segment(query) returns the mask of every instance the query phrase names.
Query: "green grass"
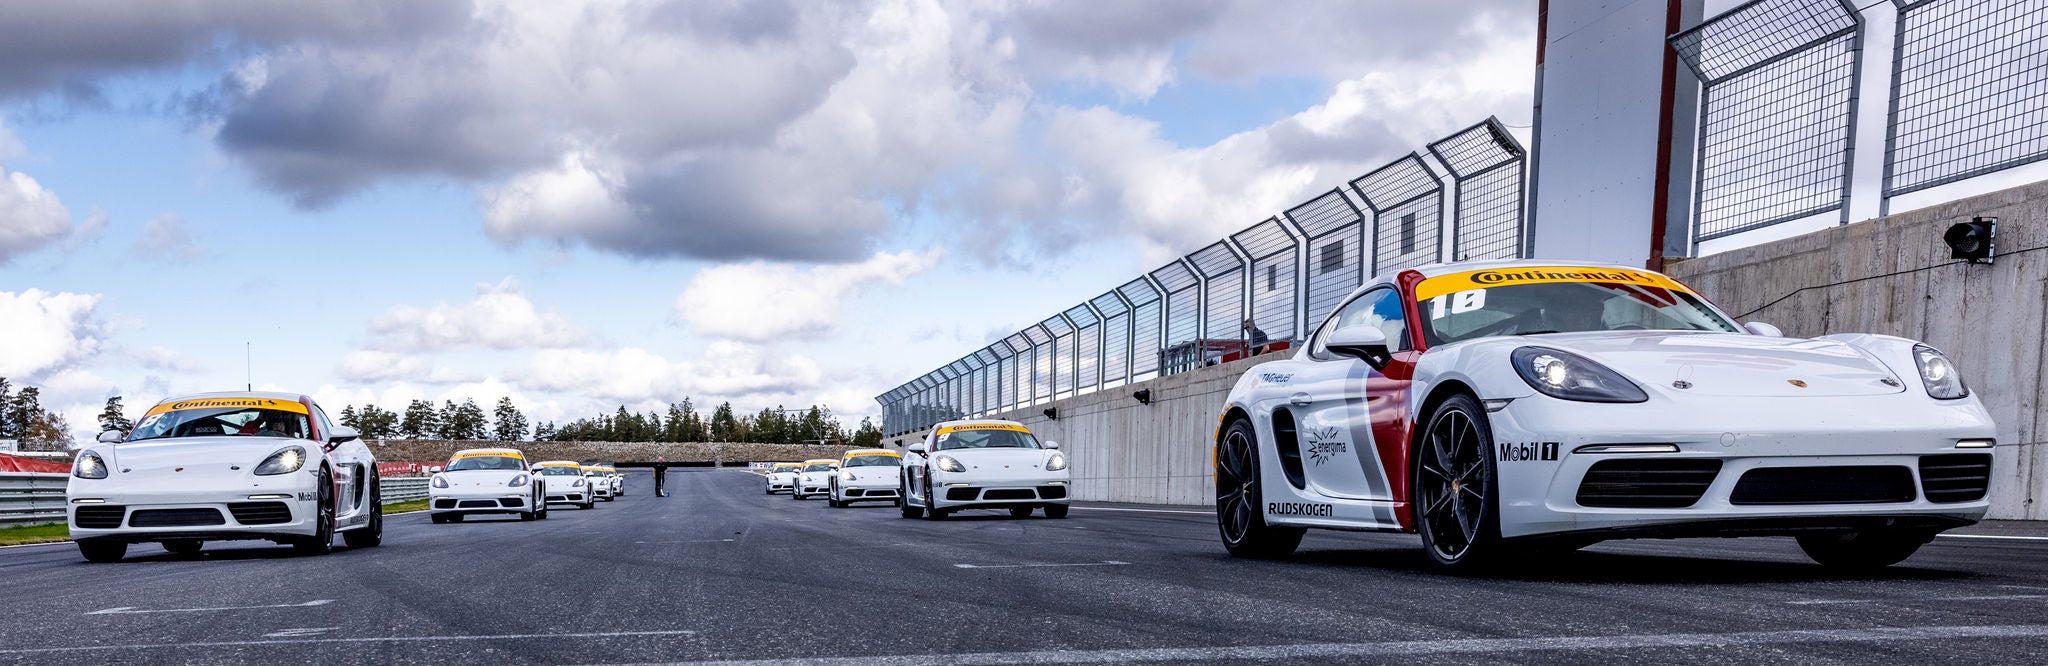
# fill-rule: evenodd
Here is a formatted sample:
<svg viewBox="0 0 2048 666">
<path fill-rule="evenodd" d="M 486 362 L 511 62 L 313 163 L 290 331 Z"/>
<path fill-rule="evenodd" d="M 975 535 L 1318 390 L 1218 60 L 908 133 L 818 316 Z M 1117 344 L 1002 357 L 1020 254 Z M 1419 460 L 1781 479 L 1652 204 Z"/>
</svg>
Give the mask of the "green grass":
<svg viewBox="0 0 2048 666">
<path fill-rule="evenodd" d="M 384 514 L 389 515 L 422 511 L 428 509 L 429 499 L 419 499 L 415 500 L 386 504 L 383 507 Z"/>
<path fill-rule="evenodd" d="M 62 523 L 50 524 L 0 528 L 0 546 L 20 545 L 27 544 L 68 541 L 68 527 Z"/>
</svg>

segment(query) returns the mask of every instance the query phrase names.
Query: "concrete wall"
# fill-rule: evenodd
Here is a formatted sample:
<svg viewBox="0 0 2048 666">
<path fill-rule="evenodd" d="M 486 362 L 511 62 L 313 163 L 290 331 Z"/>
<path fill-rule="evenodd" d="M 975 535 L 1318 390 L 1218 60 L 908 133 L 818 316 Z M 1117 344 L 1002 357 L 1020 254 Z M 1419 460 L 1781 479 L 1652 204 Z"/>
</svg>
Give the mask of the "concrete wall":
<svg viewBox="0 0 2048 666">
<path fill-rule="evenodd" d="M 1998 422 L 1998 457 L 1994 474 L 1992 519 L 2048 519 L 2048 512 L 2038 501 L 2048 476 L 2042 448 L 2048 418 L 2040 404 L 2048 327 L 2048 249 L 2048 181 L 1687 261 L 1666 267 L 1671 275 L 1695 287 L 1732 314 L 1780 326 L 1790 337 L 1859 332 L 1888 334 L 1922 340 L 1944 351 L 1959 365 L 1966 382 Z M 1999 216 L 1994 265 L 1957 264 L 1940 237 L 1949 226 L 1976 216 Z"/>
<path fill-rule="evenodd" d="M 1207 505 L 1214 502 L 1211 450 L 1214 433 L 1227 392 L 1244 371 L 1259 363 L 1286 357 L 1284 352 L 1214 366 L 1000 414 L 992 417 L 1022 422 L 1042 440 L 1058 441 L 1070 457 L 1074 499 L 1084 500 L 1163 504 Z M 1154 402 L 1144 406 L 1130 396 L 1138 389 L 1151 389 Z M 887 439 L 886 443 L 897 449 L 919 438 L 914 435 Z M 1048 419 L 1042 410 L 1056 407 L 1059 419 Z"/>
</svg>

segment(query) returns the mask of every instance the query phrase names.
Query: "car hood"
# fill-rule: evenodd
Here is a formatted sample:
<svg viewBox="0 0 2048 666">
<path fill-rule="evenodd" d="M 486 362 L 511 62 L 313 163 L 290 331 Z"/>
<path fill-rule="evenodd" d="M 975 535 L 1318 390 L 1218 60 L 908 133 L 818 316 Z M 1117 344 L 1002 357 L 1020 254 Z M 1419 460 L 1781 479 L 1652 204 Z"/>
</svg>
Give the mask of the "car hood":
<svg viewBox="0 0 2048 666">
<path fill-rule="evenodd" d="M 1894 372 L 1871 355 L 1851 345 L 1833 340 L 1783 338 L 1727 333 L 1640 332 L 1605 332 L 1544 335 L 1527 338 L 1528 345 L 1553 347 L 1585 356 L 1641 383 L 1683 394 L 1755 397 L 1816 397 L 1885 395 L 1903 392 L 1904 382 Z M 1689 384 L 1689 388 L 1677 389 L 1678 382 Z"/>
<path fill-rule="evenodd" d="M 441 476 L 446 479 L 452 488 L 477 487 L 505 487 L 510 480 L 517 476 L 529 474 L 527 472 L 510 470 L 463 470 L 451 472 L 442 472 Z"/>
<path fill-rule="evenodd" d="M 1052 451 L 1041 449 L 1029 449 L 991 448 L 989 449 L 960 449 L 939 451 L 935 455 L 950 456 L 957 460 L 970 471 L 981 469 L 1020 469 L 1041 468 Z"/>
<path fill-rule="evenodd" d="M 887 481 L 893 483 L 899 480 L 900 473 L 897 467 L 872 467 L 847 472 L 848 476 L 844 478 L 849 482 L 872 484 Z"/>
<path fill-rule="evenodd" d="M 110 467 L 130 473 L 168 473 L 181 469 L 188 471 L 211 470 L 231 473 L 231 467 L 241 467 L 243 471 L 249 471 L 273 453 L 288 446 L 296 445 L 304 448 L 310 459 L 323 455 L 320 446 L 313 441 L 274 437 L 232 436 L 214 436 L 153 439 L 101 447 L 94 450 L 108 457 L 106 462 Z"/>
</svg>

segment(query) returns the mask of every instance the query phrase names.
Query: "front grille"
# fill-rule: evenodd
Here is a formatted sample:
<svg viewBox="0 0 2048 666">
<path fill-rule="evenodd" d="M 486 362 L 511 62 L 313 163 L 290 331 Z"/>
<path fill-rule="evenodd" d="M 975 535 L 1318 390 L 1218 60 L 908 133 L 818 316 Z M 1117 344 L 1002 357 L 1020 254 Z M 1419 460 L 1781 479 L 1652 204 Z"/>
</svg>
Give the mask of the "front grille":
<svg viewBox="0 0 2048 666">
<path fill-rule="evenodd" d="M 463 500 L 456 504 L 456 508 L 497 508 L 500 503 L 496 500 Z"/>
<path fill-rule="evenodd" d="M 1741 477 L 1730 497 L 1730 503 L 1737 505 L 1857 504 L 1911 502 L 1916 496 L 1910 470 L 1902 466 L 1842 466 L 1838 467 L 1769 467 L 1750 470 Z"/>
<path fill-rule="evenodd" d="M 137 510 L 129 518 L 129 527 L 181 527 L 226 525 L 226 520 L 219 510 L 211 508 L 188 508 L 186 509 L 163 509 Z"/>
<path fill-rule="evenodd" d="M 524 506 L 524 501 L 520 498 L 507 498 L 499 500 L 503 506 L 511 508 L 519 508 Z"/>
<path fill-rule="evenodd" d="M 983 494 L 983 498 L 989 500 L 1028 500 L 1037 498 L 1036 493 L 1030 489 L 990 489 Z"/>
<path fill-rule="evenodd" d="M 277 524 L 290 522 L 292 515 L 289 507 L 285 502 L 269 501 L 261 502 L 242 502 L 229 504 L 229 509 L 238 523 L 245 525 L 260 525 Z"/>
<path fill-rule="evenodd" d="M 947 490 L 946 499 L 950 501 L 971 501 L 976 500 L 979 490 L 971 487 L 969 488 L 951 488 Z"/>
<path fill-rule="evenodd" d="M 880 489 L 849 489 L 850 496 L 869 497 L 894 497 L 898 495 L 896 489 L 890 488 L 884 488 Z"/>
<path fill-rule="evenodd" d="M 1577 494 L 1577 501 L 1581 506 L 1611 508 L 1679 508 L 1688 507 L 1698 502 L 1717 476 L 1722 463 L 1718 460 L 1696 459 L 1619 459 L 1600 461 L 1591 466 L 1582 481 Z"/>
<path fill-rule="evenodd" d="M 1928 501 L 1940 503 L 1976 501 L 1982 499 L 1987 493 L 1992 463 L 1992 454 L 1973 453 L 1922 456 L 1919 461 L 1919 471 L 1924 494 Z"/>
<path fill-rule="evenodd" d="M 438 509 L 451 509 L 456 507 L 456 500 L 452 499 L 435 499 L 433 508 Z"/>
<path fill-rule="evenodd" d="M 1045 486 L 1039 486 L 1037 490 L 1041 498 L 1050 500 L 1055 499 L 1066 499 L 1066 486 L 1058 485 L 1047 485 Z"/>
<path fill-rule="evenodd" d="M 126 507 L 117 505 L 96 505 L 94 506 L 81 506 L 76 510 L 74 521 L 75 527 L 94 529 L 110 529 L 119 528 L 125 515 Z"/>
</svg>

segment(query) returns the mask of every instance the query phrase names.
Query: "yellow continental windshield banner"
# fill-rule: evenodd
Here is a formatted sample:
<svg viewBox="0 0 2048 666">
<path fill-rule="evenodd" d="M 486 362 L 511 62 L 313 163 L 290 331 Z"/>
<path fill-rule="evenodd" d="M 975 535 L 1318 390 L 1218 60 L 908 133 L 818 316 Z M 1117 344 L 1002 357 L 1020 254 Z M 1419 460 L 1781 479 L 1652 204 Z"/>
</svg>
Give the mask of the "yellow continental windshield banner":
<svg viewBox="0 0 2048 666">
<path fill-rule="evenodd" d="M 1525 284 L 1572 282 L 1599 282 L 1629 284 L 1693 293 L 1690 289 L 1677 282 L 1658 274 L 1627 269 L 1560 266 L 1532 266 L 1472 271 L 1443 275 L 1424 279 L 1415 289 L 1415 299 L 1425 301 L 1442 295 L 1478 289 Z"/>
<path fill-rule="evenodd" d="M 226 397 L 189 400 L 161 403 L 150 409 L 144 416 L 151 416 L 172 411 L 207 409 L 259 408 L 303 414 L 309 413 L 305 405 L 295 401 L 256 397 Z"/>
<path fill-rule="evenodd" d="M 580 465 L 575 463 L 555 462 L 544 462 L 537 465 L 539 467 L 551 467 L 574 468 L 580 468 Z"/>
<path fill-rule="evenodd" d="M 891 451 L 870 451 L 866 452 L 849 453 L 847 456 L 849 458 L 867 456 L 896 457 L 900 458 L 902 456 L 899 453 Z"/>
<path fill-rule="evenodd" d="M 477 451 L 473 451 L 457 452 L 450 460 L 460 460 L 468 458 L 493 457 L 505 457 L 523 460 L 523 455 L 516 451 L 506 450 L 481 450 Z"/>
<path fill-rule="evenodd" d="M 993 423 L 985 423 L 981 424 L 967 424 L 944 427 L 938 430 L 937 434 L 943 435 L 954 432 L 972 431 L 995 430 L 1011 431 L 1029 433 L 1028 429 L 1020 425 Z"/>
</svg>

